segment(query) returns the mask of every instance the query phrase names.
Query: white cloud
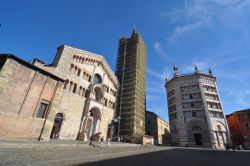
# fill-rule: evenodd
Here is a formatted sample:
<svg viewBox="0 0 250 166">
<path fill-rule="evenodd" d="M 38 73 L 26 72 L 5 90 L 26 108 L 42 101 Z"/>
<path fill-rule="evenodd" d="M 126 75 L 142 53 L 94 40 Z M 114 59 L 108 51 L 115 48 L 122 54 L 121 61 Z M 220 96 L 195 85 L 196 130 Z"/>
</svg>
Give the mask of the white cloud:
<svg viewBox="0 0 250 166">
<path fill-rule="evenodd" d="M 166 67 L 163 71 L 163 72 L 158 73 L 160 72 L 156 72 L 150 69 L 147 69 L 146 72 L 150 75 L 155 77 L 162 81 L 166 81 L 165 80 L 168 75 L 167 73 L 168 69 Z"/>
<path fill-rule="evenodd" d="M 244 23 L 246 18 L 244 13 L 249 10 L 250 4 L 250 0 L 189 0 L 185 1 L 185 5 L 180 9 L 171 11 L 166 14 L 171 20 L 173 24 L 177 24 L 173 31 L 172 35 L 169 36 L 168 39 L 171 43 L 176 44 L 179 39 L 187 34 L 194 32 L 201 28 L 218 28 L 218 24 L 227 28 L 234 27 L 239 27 L 244 34 L 248 34 L 248 28 L 246 28 L 246 23 Z M 164 15 L 164 11 L 160 16 Z"/>
<path fill-rule="evenodd" d="M 174 31 L 172 35 L 172 36 L 169 37 L 169 41 L 173 43 L 175 43 L 177 40 L 179 38 L 185 34 L 189 33 L 197 29 L 203 25 L 203 22 L 196 22 L 196 23 L 184 25 L 185 26 L 177 26 Z"/>
<path fill-rule="evenodd" d="M 226 94 L 228 98 L 229 97 L 232 98 L 232 103 L 237 105 L 238 107 L 245 108 L 249 108 L 250 104 L 250 90 L 245 90 L 247 91 L 231 91 Z"/>
<path fill-rule="evenodd" d="M 195 58 L 195 60 L 193 60 L 191 65 L 184 65 L 184 66 L 180 68 L 183 73 L 194 72 L 194 69 L 195 65 L 197 66 L 200 71 L 204 71 L 204 72 L 208 71 L 209 68 L 213 70 L 214 69 L 223 65 L 226 65 L 233 62 L 248 60 L 249 57 L 247 56 L 237 56 L 235 57 L 223 58 L 221 61 L 218 57 L 216 61 L 214 61 L 214 59 L 210 57 L 208 60 L 208 58 L 206 59 L 199 57 Z M 224 53 L 222 51 L 221 53 L 216 56 L 223 56 Z M 230 72 L 229 74 L 231 76 L 232 76 Z"/>
</svg>

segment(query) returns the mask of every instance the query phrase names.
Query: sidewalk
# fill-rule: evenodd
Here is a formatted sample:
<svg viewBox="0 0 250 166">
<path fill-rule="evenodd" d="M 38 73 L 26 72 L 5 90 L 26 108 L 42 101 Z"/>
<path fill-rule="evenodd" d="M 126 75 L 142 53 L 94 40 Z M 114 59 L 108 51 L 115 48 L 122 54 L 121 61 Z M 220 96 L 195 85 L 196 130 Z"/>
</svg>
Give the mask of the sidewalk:
<svg viewBox="0 0 250 166">
<path fill-rule="evenodd" d="M 6 148 L 31 148 L 35 149 L 36 148 L 40 149 L 55 148 L 79 148 L 88 147 L 89 142 L 85 142 L 77 140 L 55 140 L 45 141 L 27 140 L 0 140 L 0 147 L 1 149 Z M 142 145 L 126 143 L 116 142 L 112 142 L 110 143 L 111 147 L 133 147 L 140 146 Z M 99 144 L 98 142 L 94 142 L 94 144 Z M 105 141 L 103 146 L 106 146 Z"/>
</svg>

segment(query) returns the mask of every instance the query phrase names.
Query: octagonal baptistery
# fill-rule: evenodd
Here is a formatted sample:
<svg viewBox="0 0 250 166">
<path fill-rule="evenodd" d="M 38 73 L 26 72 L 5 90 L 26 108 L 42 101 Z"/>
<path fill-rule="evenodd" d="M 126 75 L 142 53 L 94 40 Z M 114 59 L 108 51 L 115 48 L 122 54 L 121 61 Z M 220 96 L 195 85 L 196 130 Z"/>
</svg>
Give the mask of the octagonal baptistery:
<svg viewBox="0 0 250 166">
<path fill-rule="evenodd" d="M 230 138 L 227 124 L 220 99 L 218 90 L 216 84 L 216 78 L 210 69 L 208 74 L 200 73 L 198 70 L 197 66 L 195 66 L 195 72 L 189 74 L 179 75 L 177 66 L 175 64 L 174 69 L 174 77 L 166 81 L 166 86 L 168 101 L 168 109 L 170 126 L 171 140 L 171 144 L 179 146 L 196 146 L 201 147 L 220 148 L 224 148 L 224 144 L 230 143 Z"/>
<path fill-rule="evenodd" d="M 50 111 L 49 115 L 45 123 L 45 126 L 41 138 L 45 140 L 52 139 L 78 139 L 86 141 L 92 136 L 97 139 L 101 137 L 112 139 L 114 126 L 113 121 L 115 114 L 116 93 L 118 86 L 118 82 L 116 77 L 107 63 L 104 57 L 93 53 L 63 45 L 58 48 L 57 53 L 52 64 L 50 65 L 46 65 L 39 60 L 34 60 L 34 65 L 44 69 L 66 80 L 63 90 L 60 94 L 60 97 L 57 96 L 57 100 L 60 100 L 56 109 Z"/>
</svg>

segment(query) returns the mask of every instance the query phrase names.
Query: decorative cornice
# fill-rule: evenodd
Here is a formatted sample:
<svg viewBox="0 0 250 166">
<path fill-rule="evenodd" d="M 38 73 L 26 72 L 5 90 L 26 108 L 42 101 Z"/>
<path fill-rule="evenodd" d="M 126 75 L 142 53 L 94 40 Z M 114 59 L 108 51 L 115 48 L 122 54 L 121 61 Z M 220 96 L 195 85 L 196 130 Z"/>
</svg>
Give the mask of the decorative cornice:
<svg viewBox="0 0 250 166">
<path fill-rule="evenodd" d="M 214 76 L 202 73 L 190 73 L 192 74 L 187 74 L 179 75 L 175 77 L 174 77 L 166 82 L 168 83 L 166 84 L 170 84 L 172 81 L 177 80 L 189 79 L 196 78 L 200 78 L 204 77 L 209 78 L 215 80 L 216 80 L 216 76 L 215 78 Z"/>
<path fill-rule="evenodd" d="M 105 59 L 102 55 L 97 54 L 83 50 L 77 48 L 73 48 L 73 47 L 66 45 L 62 45 L 65 47 L 70 49 L 74 51 L 75 55 L 82 56 L 86 58 L 86 57 L 90 59 L 98 60 L 98 61 L 102 62 L 102 65 L 104 69 L 108 74 L 111 79 L 116 86 L 118 87 L 119 83 L 114 73 Z"/>
</svg>

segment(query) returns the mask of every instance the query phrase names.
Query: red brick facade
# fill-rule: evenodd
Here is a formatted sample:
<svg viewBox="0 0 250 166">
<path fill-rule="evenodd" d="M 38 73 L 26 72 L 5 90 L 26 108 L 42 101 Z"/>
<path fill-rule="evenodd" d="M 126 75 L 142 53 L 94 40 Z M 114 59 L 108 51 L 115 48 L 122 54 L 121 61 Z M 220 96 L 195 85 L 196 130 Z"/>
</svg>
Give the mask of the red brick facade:
<svg viewBox="0 0 250 166">
<path fill-rule="evenodd" d="M 238 111 L 226 116 L 230 132 L 232 141 L 235 145 L 242 145 L 249 148 L 250 146 L 250 109 L 245 110 L 239 111 Z"/>
<path fill-rule="evenodd" d="M 0 58 L 0 107 L 0 139 L 38 139 L 41 134 L 45 119 L 50 110 L 53 99 L 55 93 L 58 88 L 62 88 L 63 80 L 20 59 L 12 55 L 1 55 Z"/>
</svg>

